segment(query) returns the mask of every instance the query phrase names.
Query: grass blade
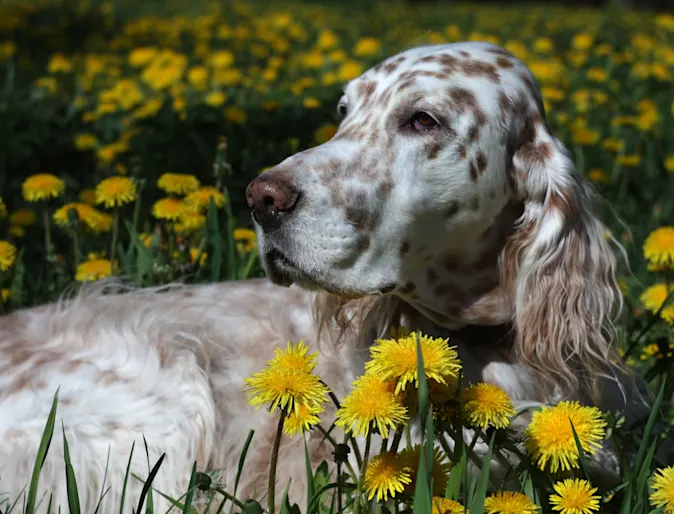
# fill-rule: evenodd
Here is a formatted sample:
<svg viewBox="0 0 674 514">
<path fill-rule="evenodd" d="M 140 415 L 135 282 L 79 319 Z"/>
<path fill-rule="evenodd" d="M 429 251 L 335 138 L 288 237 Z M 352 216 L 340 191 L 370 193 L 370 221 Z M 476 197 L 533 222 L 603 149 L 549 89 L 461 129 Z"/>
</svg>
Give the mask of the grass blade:
<svg viewBox="0 0 674 514">
<path fill-rule="evenodd" d="M 312 499 L 313 499 L 315 491 L 314 477 L 311 465 L 310 457 L 307 443 L 304 437 L 305 463 L 305 467 L 307 475 L 307 513 L 310 513 L 309 507 Z"/>
<path fill-rule="evenodd" d="M 491 436 L 487 453 L 484 458 L 482 467 L 472 500 L 470 510 L 471 513 L 476 514 L 484 514 L 484 505 L 487 495 L 489 483 L 490 467 L 495 441 L 496 432 L 494 431 Z"/>
<path fill-rule="evenodd" d="M 34 514 L 35 510 L 38 485 L 40 473 L 45 461 L 50 446 L 54 431 L 56 414 L 60 388 L 58 388 L 55 394 L 38 450 L 34 467 L 30 483 L 28 495 L 24 512 L 26 514 Z"/>
<path fill-rule="evenodd" d="M 80 514 L 80 504 L 76 479 L 69 452 L 69 447 L 66 436 L 64 425 L 62 421 L 62 427 L 64 450 L 65 469 L 66 477 L 66 487 L 69 509 L 70 514 Z"/>
<path fill-rule="evenodd" d="M 120 502 L 120 514 L 124 514 L 124 504 L 130 471 L 134 449 L 135 447 L 135 440 L 132 445 L 128 461 L 124 479 L 121 497 Z"/>
<path fill-rule="evenodd" d="M 245 461 L 251 442 L 254 435 L 254 431 L 255 430 L 251 429 L 248 434 L 247 438 L 245 442 L 239 459 L 237 473 L 235 478 L 235 482 L 234 489 L 232 494 L 235 498 L 238 491 L 238 488 Z M 230 514 L 233 512 L 233 503 L 230 509 Z"/>
<path fill-rule="evenodd" d="M 137 514 L 141 513 L 145 498 L 151 495 L 151 485 L 154 479 L 159 471 L 159 469 L 162 464 L 166 455 L 164 452 L 161 456 L 150 472 L 148 478 L 145 482 L 139 500 L 138 506 L 136 510 Z M 150 501 L 148 499 L 148 508 L 152 508 Z"/>
<path fill-rule="evenodd" d="M 185 503 L 183 509 L 183 514 L 189 514 L 190 512 L 195 490 L 196 476 L 196 460 L 193 466 L 192 473 L 190 479 L 187 495 L 185 499 Z"/>
<path fill-rule="evenodd" d="M 571 418 L 569 418 L 576 446 L 579 453 L 579 459 L 582 471 L 583 471 L 584 477 L 588 482 L 591 482 L 588 463 L 583 449 L 574 426 Z"/>
</svg>

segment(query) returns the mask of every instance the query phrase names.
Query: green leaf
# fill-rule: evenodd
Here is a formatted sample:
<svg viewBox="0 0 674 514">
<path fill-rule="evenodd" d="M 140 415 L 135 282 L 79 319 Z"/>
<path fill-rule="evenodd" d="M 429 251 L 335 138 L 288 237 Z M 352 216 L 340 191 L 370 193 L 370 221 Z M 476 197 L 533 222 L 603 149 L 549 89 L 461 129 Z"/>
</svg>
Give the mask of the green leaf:
<svg viewBox="0 0 674 514">
<path fill-rule="evenodd" d="M 420 458 L 419 467 L 417 473 L 414 497 L 413 500 L 413 510 L 415 514 L 432 514 L 432 494 L 427 482 L 427 476 L 426 453 L 422 446 L 422 451 L 420 451 Z"/>
<path fill-rule="evenodd" d="M 308 448 L 306 438 L 304 438 L 305 464 L 305 469 L 307 476 L 307 513 L 310 513 L 309 507 L 312 499 L 313 499 L 315 491 L 314 477 L 313 472 L 311 468 L 311 462 Z"/>
<path fill-rule="evenodd" d="M 486 498 L 489 484 L 490 464 L 492 460 L 496 432 L 494 431 L 491 436 L 487 453 L 483 458 L 482 467 L 474 494 L 471 501 L 470 512 L 473 514 L 484 514 L 484 505 Z"/>
<path fill-rule="evenodd" d="M 569 421 L 571 425 L 572 431 L 577 449 L 579 454 L 579 460 L 584 477 L 588 482 L 591 482 L 589 470 L 589 466 L 583 449 L 572 421 L 570 417 Z"/>
<path fill-rule="evenodd" d="M 53 435 L 55 426 L 55 420 L 60 388 L 55 393 L 52 404 L 45 426 L 34 465 L 24 512 L 26 514 L 34 514 L 35 510 L 37 493 L 40 473 L 45 461 Z"/>
<path fill-rule="evenodd" d="M 127 465 L 124 479 L 121 497 L 120 502 L 120 514 L 124 514 L 124 504 L 130 471 L 133 454 L 135 446 L 135 440 L 132 445 Z"/>
</svg>

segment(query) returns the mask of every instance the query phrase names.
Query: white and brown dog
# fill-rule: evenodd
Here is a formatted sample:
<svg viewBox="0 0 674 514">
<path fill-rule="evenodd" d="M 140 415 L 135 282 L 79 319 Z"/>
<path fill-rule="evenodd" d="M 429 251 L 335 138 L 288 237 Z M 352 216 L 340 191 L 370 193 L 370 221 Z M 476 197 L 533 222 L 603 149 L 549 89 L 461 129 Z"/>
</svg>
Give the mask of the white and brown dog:
<svg viewBox="0 0 674 514">
<path fill-rule="evenodd" d="M 104 294 L 83 292 L 71 301 L 20 311 L 0 319 L 0 499 L 15 500 L 27 486 L 53 395 L 60 388 L 57 428 L 40 480 L 43 510 L 53 493 L 53 505 L 67 506 L 61 423 L 65 426 L 84 511 L 92 513 L 102 490 L 109 486 L 101 512 L 118 511 L 124 475 L 132 444 L 137 444 L 130 470 L 143 478 L 149 471 L 142 438 L 148 441 L 151 466 L 163 452 L 167 454 L 153 487 L 175 499 L 186 491 L 191 468 L 222 470 L 225 488 L 232 489 L 241 448 L 250 429 L 256 430 L 238 493 L 244 498 L 263 495 L 276 418 L 247 404 L 242 380 L 263 367 L 277 345 L 303 340 L 319 352 L 317 372 L 338 396 L 346 394 L 352 381 L 361 373 L 373 339 L 400 325 L 452 339 L 463 362 L 466 380 L 496 383 L 519 405 L 570 398 L 600 402 L 603 378 L 612 374 L 614 329 L 612 321 L 622 306 L 614 256 L 604 226 L 591 209 L 591 194 L 561 142 L 550 132 L 535 79 L 523 63 L 498 46 L 476 42 L 413 48 L 386 60 L 348 84 L 337 108 L 344 118 L 335 136 L 327 143 L 292 156 L 254 180 L 246 190 L 257 228 L 262 263 L 270 279 Z M 305 493 L 303 440 L 298 437 L 282 441 L 279 490 L 293 478 L 292 499 L 298 502 Z M 307 435 L 314 460 L 330 459 L 331 449 L 319 433 Z M 609 473 L 618 467 L 608 450 L 599 456 L 598 467 Z M 132 479 L 126 496 L 127 508 L 136 503 L 142 484 Z M 619 408 L 623 399 L 614 386 L 602 408 Z"/>
</svg>

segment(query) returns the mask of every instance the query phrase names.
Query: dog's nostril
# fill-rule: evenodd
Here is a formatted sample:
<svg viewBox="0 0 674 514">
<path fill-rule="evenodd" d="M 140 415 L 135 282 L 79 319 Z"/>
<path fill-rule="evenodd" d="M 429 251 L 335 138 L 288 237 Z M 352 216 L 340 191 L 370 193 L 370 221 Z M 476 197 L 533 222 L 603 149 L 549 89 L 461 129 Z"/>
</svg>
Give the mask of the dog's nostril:
<svg viewBox="0 0 674 514">
<path fill-rule="evenodd" d="M 291 182 L 287 176 L 283 175 L 278 176 L 270 175 L 264 175 L 252 181 L 249 185 L 246 192 L 246 197 L 248 205 L 253 209 L 255 219 L 264 227 L 268 227 L 280 223 L 280 217 L 290 213 L 295 209 L 300 193 Z"/>
</svg>

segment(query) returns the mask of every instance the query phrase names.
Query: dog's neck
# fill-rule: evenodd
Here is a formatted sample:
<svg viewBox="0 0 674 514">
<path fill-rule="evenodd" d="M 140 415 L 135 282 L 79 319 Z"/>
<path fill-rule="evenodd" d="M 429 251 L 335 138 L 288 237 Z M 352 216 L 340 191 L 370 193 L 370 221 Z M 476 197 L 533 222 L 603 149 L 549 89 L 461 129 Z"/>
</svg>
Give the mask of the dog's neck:
<svg viewBox="0 0 674 514">
<path fill-rule="evenodd" d="M 423 273 L 416 273 L 397 295 L 423 315 L 442 327 L 453 330 L 468 326 L 496 326 L 510 323 L 514 317 L 514 283 L 501 270 L 501 258 L 507 243 L 515 232 L 516 222 L 522 212 L 522 204 L 512 203 L 506 206 L 501 213 L 486 230 L 479 235 L 475 244 L 480 249 L 474 256 L 457 255 L 457 251 L 440 253 L 427 260 Z"/>
</svg>

